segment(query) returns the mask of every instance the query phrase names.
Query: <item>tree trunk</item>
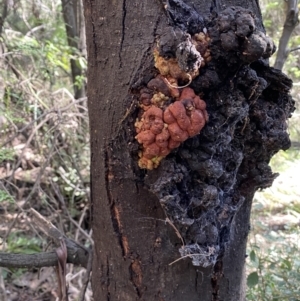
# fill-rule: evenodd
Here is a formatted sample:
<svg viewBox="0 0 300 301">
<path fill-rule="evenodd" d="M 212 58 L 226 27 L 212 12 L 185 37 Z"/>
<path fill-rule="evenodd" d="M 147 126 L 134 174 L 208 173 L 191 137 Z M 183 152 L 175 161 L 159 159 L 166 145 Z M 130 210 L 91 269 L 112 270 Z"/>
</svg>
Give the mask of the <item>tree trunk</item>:
<svg viewBox="0 0 300 301">
<path fill-rule="evenodd" d="M 298 0 L 289 0 L 285 3 L 283 4 L 287 6 L 286 13 L 286 19 L 283 28 L 282 34 L 279 43 L 276 59 L 274 66 L 276 68 L 282 70 L 283 67 L 286 60 L 288 56 L 292 49 L 288 49 L 288 43 L 293 32 L 295 28 L 299 23 L 299 19 L 298 17 L 299 13 L 298 6 Z"/>
<path fill-rule="evenodd" d="M 286 120 L 294 109 L 293 102 L 288 93 L 292 83 L 282 73 L 269 67 L 266 59 L 275 51 L 271 40 L 264 35 L 260 12 L 257 1 L 191 1 L 171 0 L 166 3 L 162 1 L 138 1 L 84 0 L 88 57 L 88 96 L 91 136 L 91 171 L 92 221 L 95 245 L 92 283 L 95 300 L 195 301 L 244 300 L 244 269 L 251 203 L 255 190 L 269 186 L 275 177 L 268 165 L 270 159 L 280 148 L 287 149 L 290 143 L 286 129 Z M 200 75 L 193 78 L 190 87 L 205 100 L 209 119 L 200 134 L 183 142 L 161 161 L 159 166 L 150 170 L 138 168 L 139 154 L 147 151 L 136 140 L 135 120 L 144 112 L 140 105 L 142 91 L 156 94 L 146 84 L 158 74 L 153 57 L 154 48 L 158 51 L 161 59 L 179 61 L 190 73 L 201 53 L 206 59 L 201 59 Z M 195 34 L 203 31 L 207 41 L 203 49 L 192 53 L 192 46 L 181 50 L 188 57 L 178 54 L 177 39 L 182 38 L 188 43 Z M 190 84 L 179 78 L 179 85 Z M 242 6 L 225 10 L 230 5 Z"/>
<path fill-rule="evenodd" d="M 80 40 L 85 37 L 80 37 L 80 33 L 82 28 L 83 21 L 81 17 L 81 5 L 80 0 L 62 0 L 62 8 L 63 16 L 66 28 L 67 38 L 69 46 L 73 48 L 72 51 L 75 57 L 76 53 L 76 50 L 81 51 L 81 44 L 82 44 Z M 84 83 L 80 83 L 81 79 L 83 75 L 81 67 L 79 66 L 74 58 L 71 58 L 70 60 L 72 79 L 74 90 L 74 98 L 77 99 L 81 98 L 85 96 L 85 90 Z"/>
</svg>

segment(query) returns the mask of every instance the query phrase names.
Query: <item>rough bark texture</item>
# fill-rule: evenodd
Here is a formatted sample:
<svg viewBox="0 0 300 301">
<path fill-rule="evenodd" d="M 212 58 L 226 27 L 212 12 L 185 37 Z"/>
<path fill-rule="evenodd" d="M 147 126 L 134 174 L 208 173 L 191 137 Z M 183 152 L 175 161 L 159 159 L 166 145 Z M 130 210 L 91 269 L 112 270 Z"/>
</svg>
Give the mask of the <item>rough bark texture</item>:
<svg viewBox="0 0 300 301">
<path fill-rule="evenodd" d="M 189 1 L 173 0 L 166 3 L 158 1 L 86 1 L 85 6 L 88 52 L 88 89 L 92 155 L 91 159 L 92 209 L 95 250 L 93 270 L 93 287 L 95 300 L 144 300 L 177 301 L 188 300 L 215 301 L 220 300 L 235 301 L 244 299 L 243 284 L 243 271 L 252 197 L 256 189 L 270 186 L 275 176 L 267 165 L 270 159 L 280 148 L 287 149 L 290 144 L 286 129 L 286 121 L 293 109 L 293 102 L 288 93 L 292 83 L 283 74 L 269 67 L 265 60 L 274 50 L 272 42 L 264 35 L 257 1 Z M 206 29 L 211 40 L 210 48 L 212 60 L 200 69 L 200 75 L 193 80 L 191 86 L 206 102 L 209 115 L 209 122 L 198 136 L 189 139 L 165 158 L 157 169 L 150 171 L 140 170 L 137 164 L 139 146 L 135 138 L 134 123 L 139 111 L 138 100 L 140 91 L 157 73 L 153 60 L 153 49 L 158 42 L 163 56 L 167 46 L 157 38 L 169 35 L 167 26 L 192 34 Z M 225 10 L 230 5 L 239 5 L 252 11 L 237 7 Z M 177 55 L 171 52 L 167 55 Z"/>
</svg>

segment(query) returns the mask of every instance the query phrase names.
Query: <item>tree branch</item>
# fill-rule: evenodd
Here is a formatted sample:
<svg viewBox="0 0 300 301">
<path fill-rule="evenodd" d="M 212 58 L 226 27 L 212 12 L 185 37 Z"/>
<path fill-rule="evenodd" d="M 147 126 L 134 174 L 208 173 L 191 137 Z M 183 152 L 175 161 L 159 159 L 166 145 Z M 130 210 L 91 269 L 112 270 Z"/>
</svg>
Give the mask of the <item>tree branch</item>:
<svg viewBox="0 0 300 301">
<path fill-rule="evenodd" d="M 39 228 L 43 232 L 48 236 L 54 240 L 56 244 L 60 244 L 59 243 L 62 238 L 65 242 L 67 247 L 67 262 L 82 266 L 87 267 L 90 251 L 73 240 L 68 238 L 55 227 L 52 223 L 48 221 L 41 215 L 38 212 L 31 208 L 30 211 L 32 219 L 33 224 Z M 16 254 L 0 253 L 0 267 L 23 268 L 36 267 L 57 266 L 57 256 L 55 252 L 47 252 L 32 254 Z"/>
<path fill-rule="evenodd" d="M 0 266 L 2 267 L 17 268 L 27 268 L 34 267 L 38 268 L 42 267 L 55 266 L 57 265 L 57 256 L 55 252 L 42 252 L 44 253 L 28 254 L 18 254 L 0 253 Z M 69 263 L 79 264 L 78 262 L 71 262 Z M 70 255 L 70 260 L 72 261 L 72 257 Z"/>
<path fill-rule="evenodd" d="M 299 22 L 298 17 L 298 0 L 288 0 L 287 3 L 288 7 L 286 17 L 282 34 L 280 39 L 279 46 L 277 53 L 276 60 L 274 66 L 276 68 L 282 70 L 284 64 L 290 52 L 287 49 L 288 42 L 290 38 L 293 31 Z"/>
<path fill-rule="evenodd" d="M 2 3 L 3 7 L 2 9 L 2 13 L 0 17 L 0 37 L 2 34 L 3 26 L 6 18 L 8 14 L 8 2 L 7 0 Z"/>
<path fill-rule="evenodd" d="M 79 51 L 78 47 L 79 37 L 79 31 L 81 24 L 78 24 L 77 12 L 80 7 L 78 7 L 79 3 L 74 0 L 62 0 L 62 10 L 63 16 L 65 23 L 68 44 L 71 48 L 76 49 Z M 80 88 L 77 83 L 78 77 L 82 77 L 82 69 L 78 65 L 75 59 L 71 58 L 70 62 L 72 74 L 72 79 L 74 88 L 75 96 L 74 94 L 75 100 L 85 96 L 84 84 L 82 84 Z M 77 53 L 72 53 L 75 54 Z"/>
<path fill-rule="evenodd" d="M 300 50 L 300 46 L 297 47 L 293 48 L 292 47 L 289 51 L 289 53 L 299 50 Z"/>
</svg>

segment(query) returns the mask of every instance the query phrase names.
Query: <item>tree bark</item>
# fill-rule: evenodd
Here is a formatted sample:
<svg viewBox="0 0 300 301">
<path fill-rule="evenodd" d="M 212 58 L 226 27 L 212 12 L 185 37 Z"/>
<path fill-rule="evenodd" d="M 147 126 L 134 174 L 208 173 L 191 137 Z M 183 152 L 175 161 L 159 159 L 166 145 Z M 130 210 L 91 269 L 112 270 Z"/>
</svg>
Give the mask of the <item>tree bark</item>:
<svg viewBox="0 0 300 301">
<path fill-rule="evenodd" d="M 159 1 L 130 1 L 86 0 L 84 4 L 86 25 L 88 60 L 88 100 L 91 136 L 91 177 L 92 221 L 95 244 L 92 283 L 95 300 L 195 301 L 244 300 L 244 266 L 246 255 L 246 246 L 252 198 L 256 189 L 269 186 L 275 177 L 268 166 L 271 156 L 280 149 L 289 147 L 289 139 L 286 133 L 286 120 L 294 107 L 288 92 L 292 82 L 279 72 L 270 68 L 265 60 L 273 51 L 272 43 L 264 36 L 260 10 L 257 1 L 189 1 L 173 0 L 166 3 Z M 139 151 L 134 124 L 140 110 L 138 103 L 140 90 L 157 74 L 153 60 L 153 48 L 160 44 L 167 28 L 167 37 L 173 36 L 171 28 L 193 35 L 197 30 L 207 32 L 211 39 L 210 51 L 212 58 L 200 71 L 200 75 L 193 80 L 190 87 L 206 101 L 209 121 L 199 135 L 189 139 L 165 158 L 157 169 L 151 170 L 140 169 L 137 164 Z M 221 32 L 220 27 L 226 27 L 226 19 L 241 15 L 250 20 L 249 27 L 236 30 L 238 21 L 232 25 L 236 32 L 231 29 Z M 262 38 L 265 47 L 259 55 L 250 46 Z M 238 5 L 251 10 L 251 12 L 238 8 L 222 13 L 229 5 Z M 231 46 L 233 35 L 237 42 L 237 46 Z M 255 26 L 251 23 L 255 16 Z"/>
</svg>

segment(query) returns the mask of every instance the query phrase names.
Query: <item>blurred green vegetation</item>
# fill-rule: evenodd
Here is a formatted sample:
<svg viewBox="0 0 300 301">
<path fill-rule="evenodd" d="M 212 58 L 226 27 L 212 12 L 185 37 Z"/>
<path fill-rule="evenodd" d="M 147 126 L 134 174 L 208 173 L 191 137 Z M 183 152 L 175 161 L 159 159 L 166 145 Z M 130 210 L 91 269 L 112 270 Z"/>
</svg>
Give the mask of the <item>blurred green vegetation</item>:
<svg viewBox="0 0 300 301">
<path fill-rule="evenodd" d="M 41 236 L 31 223 L 28 208 L 35 208 L 65 234 L 86 246 L 90 246 L 89 234 L 89 171 L 90 167 L 89 132 L 86 98 L 74 99 L 70 59 L 74 60 L 84 74 L 77 78 L 75 85 L 80 86 L 85 85 L 86 55 L 83 50 L 68 46 L 66 27 L 63 18 L 61 0 L 4 1 L 0 0 L 1 13 L 4 20 L 0 38 L 0 206 L 0 251 L 5 252 L 30 254 L 45 250 L 47 237 Z M 11 278 L 7 268 L 0 271 L 7 281 Z M 19 269 L 13 271 L 13 278 L 20 276 L 25 270 Z M 7 15 L 1 10 L 7 4 Z M 83 40 L 77 42 L 83 44 Z"/>
</svg>

